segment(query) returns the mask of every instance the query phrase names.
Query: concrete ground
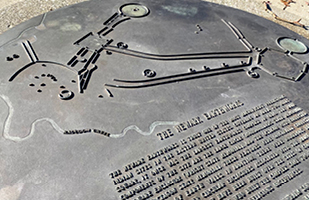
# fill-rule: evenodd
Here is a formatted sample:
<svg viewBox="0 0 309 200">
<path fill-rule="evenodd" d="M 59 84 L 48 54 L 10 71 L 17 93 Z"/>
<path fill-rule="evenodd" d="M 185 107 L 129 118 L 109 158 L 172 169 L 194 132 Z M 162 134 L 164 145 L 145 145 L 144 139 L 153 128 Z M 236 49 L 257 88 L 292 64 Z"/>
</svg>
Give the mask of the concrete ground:
<svg viewBox="0 0 309 200">
<path fill-rule="evenodd" d="M 292 21 L 297 21 L 301 19 L 300 23 L 302 23 L 306 27 L 301 27 L 277 20 L 273 16 L 270 12 L 265 11 L 265 5 L 263 4 L 263 0 L 205 0 L 207 1 L 221 4 L 243 10 L 258 15 L 276 22 L 300 34 L 309 39 L 309 0 L 293 0 L 295 1 L 289 4 L 291 5 L 284 10 L 283 11 L 284 5 L 281 1 L 285 0 L 269 0 L 269 5 L 273 12 L 279 17 L 285 20 Z M 29 19 L 33 17 L 58 8 L 81 2 L 85 1 L 87 0 L 0 0 L 0 14 L 1 18 L 0 25 L 0 34 L 5 31 L 15 26 L 20 23 Z"/>
</svg>

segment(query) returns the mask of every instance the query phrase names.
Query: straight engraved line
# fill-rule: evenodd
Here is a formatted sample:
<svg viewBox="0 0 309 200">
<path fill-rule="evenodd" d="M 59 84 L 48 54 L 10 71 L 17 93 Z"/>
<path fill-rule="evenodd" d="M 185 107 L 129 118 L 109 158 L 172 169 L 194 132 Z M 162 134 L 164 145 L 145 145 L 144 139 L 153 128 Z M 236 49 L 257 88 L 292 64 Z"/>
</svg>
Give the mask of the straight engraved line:
<svg viewBox="0 0 309 200">
<path fill-rule="evenodd" d="M 104 31 L 108 29 L 108 27 L 105 27 L 98 32 L 96 33 L 99 35 L 101 35 Z"/>
<path fill-rule="evenodd" d="M 22 42 L 22 47 L 23 45 L 24 49 L 26 52 L 28 56 L 32 62 L 35 62 L 39 60 L 34 50 L 34 49 L 29 41 L 27 39 L 26 43 L 24 42 Z"/>
<path fill-rule="evenodd" d="M 109 22 L 115 18 L 116 18 L 117 15 L 118 17 L 118 13 L 115 13 L 103 23 L 103 25 L 107 25 Z"/>
<path fill-rule="evenodd" d="M 29 41 L 27 40 L 28 45 L 30 48 L 32 53 L 36 60 L 37 62 L 39 59 L 37 55 L 34 50 L 34 49 Z"/>
<path fill-rule="evenodd" d="M 82 75 L 82 73 L 84 73 L 87 69 L 91 62 L 92 63 L 94 64 L 94 62 L 92 62 L 97 56 L 98 53 L 94 52 L 93 52 L 92 56 L 90 58 L 81 70 L 78 71 L 79 79 L 78 77 L 79 83 L 79 92 L 82 93 L 83 93 L 84 89 L 86 88 L 88 83 L 91 76 L 91 74 L 90 74 L 89 78 L 87 75 L 86 73 L 87 78 L 86 80 L 84 77 L 85 74 Z M 95 67 L 90 70 L 91 73 L 93 72 L 93 71 L 97 69 L 97 66 L 93 66 Z M 90 71 L 86 72 L 87 73 L 90 73 L 88 72 Z"/>
<path fill-rule="evenodd" d="M 256 63 L 258 66 L 261 62 L 261 53 L 258 53 L 256 57 Z"/>
<path fill-rule="evenodd" d="M 86 70 L 83 74 L 79 75 L 81 76 L 81 79 L 85 79 L 88 75 L 89 74 L 89 70 Z"/>
<path fill-rule="evenodd" d="M 34 62 L 34 58 L 33 60 L 32 56 L 29 51 L 25 43 L 23 41 L 22 44 L 24 48 L 24 49 L 26 52 L 28 56 L 31 61 L 32 64 Z"/>
<path fill-rule="evenodd" d="M 124 80 L 114 79 L 114 81 L 128 83 L 138 83 L 151 82 L 166 79 L 170 78 L 174 78 L 186 76 L 193 76 L 197 74 L 205 73 L 209 73 L 214 72 L 221 71 L 225 70 L 238 68 L 248 66 L 251 64 L 251 60 L 249 58 L 249 62 L 245 64 L 241 65 L 230 66 L 227 68 L 222 68 L 212 69 L 206 70 L 187 73 L 178 74 L 169 76 L 162 77 L 150 79 L 144 80 Z"/>
<path fill-rule="evenodd" d="M 78 75 L 82 74 L 88 67 L 92 61 L 95 57 L 97 53 L 95 51 L 90 58 L 84 66 L 79 72 L 78 70 Z"/>
<path fill-rule="evenodd" d="M 309 67 L 308 63 L 305 63 L 303 67 L 303 70 L 302 71 L 306 73 L 308 72 L 308 67 Z"/>
<path fill-rule="evenodd" d="M 268 48 L 269 50 L 278 52 L 279 53 L 285 53 L 283 54 L 288 53 L 288 51 L 280 49 L 276 49 L 272 47 L 273 48 Z"/>
<path fill-rule="evenodd" d="M 100 54 L 104 49 L 103 45 L 101 48 L 97 50 L 97 53 Z"/>
<path fill-rule="evenodd" d="M 77 58 L 77 56 L 74 56 L 67 64 L 67 65 L 71 65 Z"/>
<path fill-rule="evenodd" d="M 80 61 L 76 60 L 72 63 L 71 67 L 75 67 L 76 65 L 76 64 Z"/>
<path fill-rule="evenodd" d="M 77 79 L 79 92 L 82 93 L 83 93 L 83 89 L 82 88 L 83 82 L 81 78 L 80 79 L 80 74 Z"/>
<path fill-rule="evenodd" d="M 307 63 L 303 61 L 296 57 L 290 52 L 289 51 L 288 56 L 289 56 L 297 61 L 303 63 L 301 64 L 305 64 Z"/>
<path fill-rule="evenodd" d="M 274 75 L 273 72 L 270 71 L 263 66 L 259 65 L 258 66 L 259 68 L 267 73 L 271 75 Z"/>
<path fill-rule="evenodd" d="M 238 39 L 240 39 L 240 37 L 237 33 L 230 25 L 226 20 L 222 19 L 221 20 L 227 27 L 228 25 L 228 27 L 236 37 Z"/>
<path fill-rule="evenodd" d="M 249 51 L 250 49 L 244 40 L 240 39 L 238 40 L 243 44 L 241 45 L 245 46 Z"/>
<path fill-rule="evenodd" d="M 132 50 L 124 49 L 119 49 L 118 47 L 112 46 L 108 46 L 104 48 L 106 49 L 105 50 L 113 52 L 127 55 L 137 57 L 148 59 L 157 60 L 188 60 L 207 59 L 228 58 L 247 58 L 249 57 L 248 53 L 251 53 L 247 51 L 231 52 L 218 52 L 189 54 L 169 55 L 162 55 L 145 53 Z"/>
<path fill-rule="evenodd" d="M 99 68 L 95 65 L 93 68 L 88 71 L 88 73 L 86 73 L 86 77 L 83 79 L 85 80 L 82 86 L 82 89 L 85 90 L 86 90 L 90 80 L 93 72 L 97 69 Z"/>
<path fill-rule="evenodd" d="M 80 55 L 85 49 L 85 47 L 81 48 L 77 53 L 77 55 Z"/>
<path fill-rule="evenodd" d="M 228 27 L 236 37 L 241 42 L 245 48 L 247 48 L 251 53 L 251 50 L 253 47 L 250 42 L 246 40 L 244 36 L 239 29 L 235 28 L 237 27 L 235 26 L 230 22 L 228 22 L 223 19 L 220 20 L 223 22 L 227 27 L 228 25 Z"/>
<path fill-rule="evenodd" d="M 204 75 L 190 77 L 182 78 L 171 80 L 164 81 L 155 83 L 140 85 L 119 85 L 105 84 L 106 87 L 123 88 L 131 89 L 142 88 L 155 86 L 172 83 L 183 81 L 191 80 L 196 79 L 207 77 L 215 76 L 220 75 L 232 73 L 242 72 L 246 71 L 243 69 L 236 69 L 232 70 L 220 72 L 209 74 L 202 74 Z"/>
<path fill-rule="evenodd" d="M 130 18 L 126 18 L 124 19 L 123 19 L 119 21 L 112 26 L 112 28 L 114 28 L 123 22 L 128 21 L 126 20 L 130 20 Z"/>
<path fill-rule="evenodd" d="M 254 47 L 245 37 L 242 33 L 235 25 L 230 22 L 227 23 L 238 33 L 238 34 L 241 38 L 246 44 L 247 47 L 254 48 Z"/>
<path fill-rule="evenodd" d="M 237 34 L 238 36 L 239 34 L 240 38 L 245 39 L 245 38 L 241 31 L 234 26 L 231 22 L 228 22 L 228 23 L 233 29 Z"/>
<path fill-rule="evenodd" d="M 114 40 L 113 39 L 109 39 L 105 45 L 103 46 L 105 47 L 111 44 Z M 99 54 L 103 49 L 100 51 L 99 49 L 98 52 Z"/>
<path fill-rule="evenodd" d="M 106 88 L 105 89 L 107 93 L 108 93 L 109 97 L 114 97 L 110 90 Z"/>
<path fill-rule="evenodd" d="M 200 53 L 184 54 L 170 54 L 166 55 L 162 54 L 154 54 L 146 53 L 138 51 L 126 49 L 122 51 L 129 51 L 129 52 L 141 54 L 150 56 L 167 57 L 172 57 L 189 56 L 194 56 L 211 55 L 215 55 L 234 54 L 247 54 L 252 52 L 250 51 L 239 51 L 221 52 L 204 52 Z M 107 46 L 108 49 L 106 50 L 119 49 L 117 46 L 112 46 L 111 45 Z"/>
<path fill-rule="evenodd" d="M 262 49 L 262 51 L 258 53 L 262 54 L 266 52 L 267 50 L 271 50 L 271 49 L 267 47 L 266 48 Z"/>
<path fill-rule="evenodd" d="M 254 47 L 248 40 L 244 38 L 245 39 L 243 39 L 246 44 L 251 48 L 253 49 Z"/>
<path fill-rule="evenodd" d="M 94 35 L 92 34 L 94 33 L 90 32 L 84 36 L 72 44 L 77 45 L 80 43 L 80 42 L 84 40 L 91 35 Z"/>
<path fill-rule="evenodd" d="M 295 79 L 285 76 L 277 74 L 274 76 L 277 77 L 288 80 L 293 81 L 295 81 Z"/>
<path fill-rule="evenodd" d="M 85 56 L 88 52 L 88 49 L 87 49 L 83 51 L 81 55 L 81 57 Z"/>
<path fill-rule="evenodd" d="M 305 72 L 301 72 L 295 79 L 294 81 L 298 81 L 302 79 L 306 74 Z"/>
<path fill-rule="evenodd" d="M 106 36 L 107 35 L 115 29 L 112 28 L 110 29 L 104 33 L 103 32 L 103 36 Z"/>
<path fill-rule="evenodd" d="M 91 64 L 95 64 L 96 62 L 100 56 L 100 54 L 98 52 L 95 57 L 92 61 Z"/>
</svg>

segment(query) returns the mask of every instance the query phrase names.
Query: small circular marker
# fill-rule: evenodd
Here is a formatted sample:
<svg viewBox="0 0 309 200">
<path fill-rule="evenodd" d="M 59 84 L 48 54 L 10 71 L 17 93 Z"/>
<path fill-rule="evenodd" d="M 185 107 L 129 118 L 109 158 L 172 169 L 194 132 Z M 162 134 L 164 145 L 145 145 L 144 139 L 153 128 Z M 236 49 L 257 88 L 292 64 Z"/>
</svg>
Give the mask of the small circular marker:
<svg viewBox="0 0 309 200">
<path fill-rule="evenodd" d="M 147 76 L 145 77 L 151 78 L 156 76 L 156 72 L 150 69 L 146 69 L 145 71 L 144 69 L 144 76 Z"/>
<path fill-rule="evenodd" d="M 118 42 L 120 43 L 117 43 L 117 47 L 121 49 L 125 49 L 128 48 L 128 45 L 122 42 Z"/>
<path fill-rule="evenodd" d="M 9 61 L 13 61 L 13 58 L 11 57 L 7 57 L 6 60 Z"/>
<path fill-rule="evenodd" d="M 62 90 L 59 95 L 58 95 L 61 100 L 69 100 L 73 98 L 74 97 L 74 93 L 72 91 L 68 90 Z"/>
<path fill-rule="evenodd" d="M 259 78 L 259 74 L 257 72 L 251 71 L 247 71 L 247 75 L 252 78 Z"/>
<path fill-rule="evenodd" d="M 149 13 L 149 9 L 145 6 L 139 4 L 133 3 L 129 4 L 126 4 L 121 6 L 120 9 L 119 9 L 122 14 L 127 16 L 130 17 L 135 17 L 135 18 L 147 16 Z"/>
<path fill-rule="evenodd" d="M 278 46 L 285 50 L 295 53 L 306 53 L 308 50 L 307 46 L 303 43 L 296 39 L 291 38 L 287 37 L 281 37 L 277 39 L 277 42 Z"/>
</svg>

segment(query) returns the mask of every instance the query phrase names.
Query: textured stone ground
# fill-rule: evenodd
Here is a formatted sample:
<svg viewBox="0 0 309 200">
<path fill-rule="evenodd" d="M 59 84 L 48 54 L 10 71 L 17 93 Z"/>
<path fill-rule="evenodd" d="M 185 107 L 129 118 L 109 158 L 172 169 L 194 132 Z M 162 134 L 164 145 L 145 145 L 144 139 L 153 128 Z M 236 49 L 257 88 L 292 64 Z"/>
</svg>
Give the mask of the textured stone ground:
<svg viewBox="0 0 309 200">
<path fill-rule="evenodd" d="M 0 14 L 1 18 L 0 23 L 0 33 L 1 33 L 11 28 L 20 23 L 33 17 L 58 8 L 81 2 L 86 0 L 0 0 Z M 225 5 L 243 10 L 258 15 L 276 22 L 308 38 L 309 40 L 309 30 L 299 27 L 283 22 L 274 19 L 271 14 L 266 12 L 263 4 L 263 0 L 206 0 L 208 1 Z M 289 4 L 291 5 L 284 10 L 283 9 L 284 6 L 281 0 L 269 0 L 272 11 L 282 18 L 292 21 L 296 21 L 301 18 L 301 22 L 309 28 L 309 6 L 308 4 L 309 0 L 293 0 L 296 2 Z"/>
</svg>

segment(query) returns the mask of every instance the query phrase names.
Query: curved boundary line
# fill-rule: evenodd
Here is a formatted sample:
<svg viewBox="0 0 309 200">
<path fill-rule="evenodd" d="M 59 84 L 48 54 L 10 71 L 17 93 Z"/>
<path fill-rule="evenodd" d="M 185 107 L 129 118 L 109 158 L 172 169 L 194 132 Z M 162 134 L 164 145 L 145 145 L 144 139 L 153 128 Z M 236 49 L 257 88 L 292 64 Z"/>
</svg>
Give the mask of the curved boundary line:
<svg viewBox="0 0 309 200">
<path fill-rule="evenodd" d="M 35 120 L 31 125 L 31 127 L 29 133 L 24 137 L 11 136 L 9 133 L 10 128 L 11 124 L 12 117 L 14 113 L 14 109 L 12 104 L 8 97 L 3 95 L 0 95 L 1 99 L 4 101 L 8 108 L 8 114 L 4 122 L 3 133 L 4 134 L 2 134 L 5 139 L 10 140 L 16 142 L 20 142 L 25 140 L 33 136 L 35 129 L 36 124 L 42 121 L 46 121 L 50 123 L 55 130 L 60 133 L 62 133 L 65 131 L 59 127 L 55 121 L 49 118 L 43 118 Z"/>
<path fill-rule="evenodd" d="M 47 13 L 44 13 L 42 18 L 39 24 L 37 25 L 32 26 L 27 28 L 20 33 L 16 38 L 12 39 L 5 43 L 1 45 L 0 44 L 0 49 L 6 46 L 7 45 L 8 45 L 17 40 L 20 39 L 23 34 L 28 31 L 41 25 L 44 24 L 45 19 L 47 15 Z"/>
<path fill-rule="evenodd" d="M 119 138 L 124 137 L 127 133 L 127 132 L 131 130 L 134 130 L 138 133 L 145 136 L 148 136 L 152 134 L 157 126 L 172 125 L 178 125 L 179 123 L 180 122 L 170 121 L 156 121 L 152 123 L 149 128 L 149 132 L 145 132 L 141 130 L 138 126 L 134 125 L 129 126 L 124 129 L 123 130 L 121 134 L 111 134 L 110 137 L 113 138 Z"/>
<path fill-rule="evenodd" d="M 14 80 L 19 74 L 28 68 L 35 64 L 40 63 L 52 64 L 60 66 L 65 68 L 75 73 L 77 73 L 77 71 L 73 69 L 72 69 L 67 66 L 63 64 L 51 61 L 35 61 L 37 62 L 33 62 L 29 63 L 23 67 L 19 69 L 11 76 L 9 80 L 10 82 Z"/>
<path fill-rule="evenodd" d="M 3 132 L 2 135 L 5 139 L 10 140 L 14 142 L 21 142 L 33 136 L 34 134 L 36 124 L 42 121 L 46 121 L 50 123 L 55 130 L 60 133 L 64 133 L 64 130 L 53 120 L 49 118 L 43 118 L 35 120 L 31 125 L 29 133 L 24 137 L 11 136 L 9 133 L 10 128 L 13 114 L 14 114 L 14 109 L 12 104 L 8 97 L 3 95 L 0 95 L 0 99 L 4 101 L 8 108 L 8 114 L 4 122 Z M 149 128 L 149 132 L 145 132 L 141 130 L 138 126 L 134 125 L 129 126 L 122 130 L 121 134 L 111 134 L 110 137 L 113 138 L 119 138 L 124 137 L 127 133 L 127 132 L 131 130 L 135 130 L 138 133 L 144 136 L 148 136 L 152 134 L 157 126 L 174 125 L 178 125 L 179 123 L 180 122 L 170 121 L 156 121 L 151 124 Z"/>
</svg>

